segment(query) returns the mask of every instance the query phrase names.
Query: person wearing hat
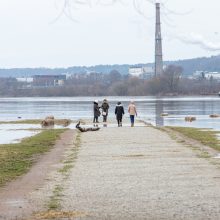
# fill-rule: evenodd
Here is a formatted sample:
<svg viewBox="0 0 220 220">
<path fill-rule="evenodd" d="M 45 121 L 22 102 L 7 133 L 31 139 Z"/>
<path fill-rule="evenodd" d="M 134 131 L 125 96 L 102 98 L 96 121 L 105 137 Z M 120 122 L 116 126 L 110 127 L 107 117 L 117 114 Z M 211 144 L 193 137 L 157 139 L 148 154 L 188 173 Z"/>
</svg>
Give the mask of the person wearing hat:
<svg viewBox="0 0 220 220">
<path fill-rule="evenodd" d="M 106 123 L 107 121 L 108 112 L 109 106 L 107 99 L 104 99 L 101 107 L 102 109 L 103 122 Z"/>
<path fill-rule="evenodd" d="M 136 107 L 134 103 L 134 101 L 131 101 L 128 107 L 128 111 L 130 116 L 131 126 L 132 127 L 134 127 L 134 122 L 135 114 L 137 117 L 137 112 Z"/>
<path fill-rule="evenodd" d="M 95 100 L 94 103 L 93 109 L 94 115 L 93 122 L 94 124 L 99 123 L 98 118 L 100 115 L 101 114 L 99 109 L 100 107 L 98 105 L 98 100 Z"/>
<path fill-rule="evenodd" d="M 124 113 L 124 109 L 121 103 L 122 102 L 118 102 L 115 109 L 115 113 L 118 124 L 118 127 L 122 127 L 122 120 Z"/>
</svg>

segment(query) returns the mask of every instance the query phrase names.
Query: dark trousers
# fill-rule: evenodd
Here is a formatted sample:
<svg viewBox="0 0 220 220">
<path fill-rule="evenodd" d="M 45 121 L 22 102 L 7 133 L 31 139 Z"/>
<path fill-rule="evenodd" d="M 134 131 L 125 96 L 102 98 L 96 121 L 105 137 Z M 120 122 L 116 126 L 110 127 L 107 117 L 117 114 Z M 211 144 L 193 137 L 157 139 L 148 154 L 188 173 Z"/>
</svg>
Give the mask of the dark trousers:
<svg viewBox="0 0 220 220">
<path fill-rule="evenodd" d="M 135 116 L 134 115 L 130 115 L 130 118 L 131 124 L 134 124 L 134 118 Z"/>
<path fill-rule="evenodd" d="M 122 117 L 117 117 L 118 126 L 122 125 Z"/>
<path fill-rule="evenodd" d="M 94 116 L 93 123 L 98 123 L 98 116 Z"/>
<path fill-rule="evenodd" d="M 103 116 L 103 122 L 107 122 L 107 115 L 105 116 Z"/>
</svg>

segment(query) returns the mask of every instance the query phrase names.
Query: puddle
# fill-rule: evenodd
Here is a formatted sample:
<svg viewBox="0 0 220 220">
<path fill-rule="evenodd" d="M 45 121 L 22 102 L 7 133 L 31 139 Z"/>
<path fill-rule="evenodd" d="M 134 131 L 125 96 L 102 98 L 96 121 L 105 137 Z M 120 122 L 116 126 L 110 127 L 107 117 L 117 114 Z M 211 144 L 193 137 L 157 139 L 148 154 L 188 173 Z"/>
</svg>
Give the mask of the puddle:
<svg viewBox="0 0 220 220">
<path fill-rule="evenodd" d="M 37 129 L 42 129 L 41 125 L 37 124 L 1 124 L 0 129 L 0 135 L 1 139 L 0 140 L 0 144 L 7 144 L 14 143 L 18 143 L 24 138 L 30 137 L 35 135 L 39 133 L 41 131 Z M 43 129 L 60 129 L 64 128 L 75 129 L 75 123 L 71 123 L 69 126 L 65 127 L 64 127 L 61 125 L 56 125 L 52 127 L 46 127 Z M 118 127 L 117 123 L 110 123 L 106 125 L 108 126 L 103 125 L 103 123 L 99 123 L 99 127 L 104 129 L 109 128 L 114 128 Z M 139 122 L 135 123 L 135 127 L 142 127 L 147 126 L 143 123 L 137 123 Z M 82 125 L 83 129 L 84 128 L 94 127 L 92 123 L 88 125 Z M 123 127 L 129 127 L 131 126 L 130 123 L 125 123 L 124 122 Z"/>
<path fill-rule="evenodd" d="M 0 144 L 7 144 L 14 143 L 18 143 L 24 138 L 33 136 L 39 133 L 41 131 L 36 131 L 20 130 L 0 130 L 0 135 L 1 139 L 0 140 Z"/>
<path fill-rule="evenodd" d="M 220 159 L 220 154 L 216 155 L 218 156 L 212 157 L 215 159 Z"/>
</svg>

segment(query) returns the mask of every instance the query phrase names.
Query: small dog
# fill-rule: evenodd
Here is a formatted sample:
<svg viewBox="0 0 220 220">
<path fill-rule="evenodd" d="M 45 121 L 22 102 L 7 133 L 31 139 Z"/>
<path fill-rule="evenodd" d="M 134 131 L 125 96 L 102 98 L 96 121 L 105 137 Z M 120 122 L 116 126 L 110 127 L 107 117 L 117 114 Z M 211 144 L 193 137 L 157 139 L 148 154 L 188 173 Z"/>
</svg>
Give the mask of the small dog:
<svg viewBox="0 0 220 220">
<path fill-rule="evenodd" d="M 97 131 L 101 128 L 97 127 L 92 128 L 94 127 L 88 128 L 82 128 L 80 125 L 80 121 L 76 124 L 76 128 L 82 132 L 93 131 Z"/>
</svg>

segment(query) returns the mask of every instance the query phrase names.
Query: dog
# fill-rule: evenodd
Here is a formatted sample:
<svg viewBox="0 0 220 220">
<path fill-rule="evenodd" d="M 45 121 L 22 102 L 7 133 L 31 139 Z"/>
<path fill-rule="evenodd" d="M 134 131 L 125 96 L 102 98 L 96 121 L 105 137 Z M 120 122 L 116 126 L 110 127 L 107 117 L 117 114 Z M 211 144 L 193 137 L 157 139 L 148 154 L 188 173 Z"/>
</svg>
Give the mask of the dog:
<svg viewBox="0 0 220 220">
<path fill-rule="evenodd" d="M 84 132 L 93 131 L 97 131 L 101 128 L 97 127 L 85 128 L 82 128 L 80 125 L 80 121 L 76 124 L 76 127 L 79 131 Z"/>
</svg>

